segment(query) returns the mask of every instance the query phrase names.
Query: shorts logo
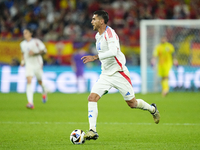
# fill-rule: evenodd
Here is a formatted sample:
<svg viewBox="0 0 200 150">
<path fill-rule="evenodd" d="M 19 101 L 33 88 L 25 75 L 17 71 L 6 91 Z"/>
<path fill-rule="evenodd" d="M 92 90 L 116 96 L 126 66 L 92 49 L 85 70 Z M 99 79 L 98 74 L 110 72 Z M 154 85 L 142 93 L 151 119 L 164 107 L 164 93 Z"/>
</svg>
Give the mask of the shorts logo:
<svg viewBox="0 0 200 150">
<path fill-rule="evenodd" d="M 128 91 L 125 96 L 131 95 L 130 94 Z"/>
<path fill-rule="evenodd" d="M 91 114 L 87 117 L 91 118 L 93 116 Z"/>
</svg>

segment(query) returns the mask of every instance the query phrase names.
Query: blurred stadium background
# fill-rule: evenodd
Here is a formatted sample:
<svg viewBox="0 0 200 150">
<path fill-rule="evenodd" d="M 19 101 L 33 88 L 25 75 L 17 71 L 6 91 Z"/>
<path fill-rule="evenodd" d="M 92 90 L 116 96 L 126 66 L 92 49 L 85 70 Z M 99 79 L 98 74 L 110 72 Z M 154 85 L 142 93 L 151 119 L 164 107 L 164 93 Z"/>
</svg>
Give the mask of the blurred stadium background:
<svg viewBox="0 0 200 150">
<path fill-rule="evenodd" d="M 177 20 L 198 20 L 200 17 L 200 0 L 169 0 L 167 1 L 161 0 L 74 0 L 1 0 L 0 5 L 0 92 L 4 93 L 13 92 L 25 93 L 26 80 L 23 73 L 24 68 L 19 67 L 21 53 L 19 44 L 23 39 L 22 33 L 24 28 L 28 27 L 34 29 L 34 36 L 44 41 L 48 51 L 44 58 L 44 80 L 52 92 L 77 93 L 76 78 L 71 66 L 71 56 L 79 49 L 83 49 L 89 54 L 96 54 L 94 36 L 96 32 L 92 30 L 91 22 L 91 18 L 94 11 L 100 9 L 104 9 L 109 13 L 110 19 L 108 25 L 115 29 L 120 39 L 121 49 L 124 53 L 127 59 L 127 65 L 130 71 L 134 90 L 137 93 L 141 92 L 141 73 L 140 68 L 141 36 L 141 20 Z M 162 32 L 167 34 L 169 40 L 175 47 L 175 52 L 179 62 L 179 68 L 173 68 L 174 73 L 170 81 L 171 91 L 199 91 L 200 87 L 200 51 L 199 28 L 194 28 L 191 26 L 162 26 L 155 28 L 156 24 L 147 28 L 147 68 L 147 76 L 150 77 L 149 82 L 155 77 L 148 74 L 150 72 L 157 72 L 150 67 L 150 60 L 154 46 L 158 43 Z M 85 68 L 85 78 L 87 89 L 85 92 L 89 92 L 93 84 L 98 78 L 100 71 L 100 63 L 97 61 L 92 63 L 87 64 Z M 147 87 L 149 92 L 156 92 L 160 90 L 158 81 L 156 80 Z M 34 79 L 34 90 L 39 92 L 41 90 Z M 113 88 L 110 92 L 116 92 Z"/>
</svg>

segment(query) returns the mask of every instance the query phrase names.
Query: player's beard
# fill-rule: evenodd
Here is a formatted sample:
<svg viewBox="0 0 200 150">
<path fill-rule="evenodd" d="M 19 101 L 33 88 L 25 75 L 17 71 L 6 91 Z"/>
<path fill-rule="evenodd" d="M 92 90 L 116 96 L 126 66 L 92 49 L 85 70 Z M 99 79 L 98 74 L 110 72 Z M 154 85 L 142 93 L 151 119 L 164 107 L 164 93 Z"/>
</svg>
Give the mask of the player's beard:
<svg viewBox="0 0 200 150">
<path fill-rule="evenodd" d="M 94 31 L 98 31 L 98 26 L 97 25 L 93 25 L 93 29 Z"/>
<path fill-rule="evenodd" d="M 93 30 L 96 31 L 98 30 L 94 27 L 96 26 L 93 26 Z"/>
</svg>

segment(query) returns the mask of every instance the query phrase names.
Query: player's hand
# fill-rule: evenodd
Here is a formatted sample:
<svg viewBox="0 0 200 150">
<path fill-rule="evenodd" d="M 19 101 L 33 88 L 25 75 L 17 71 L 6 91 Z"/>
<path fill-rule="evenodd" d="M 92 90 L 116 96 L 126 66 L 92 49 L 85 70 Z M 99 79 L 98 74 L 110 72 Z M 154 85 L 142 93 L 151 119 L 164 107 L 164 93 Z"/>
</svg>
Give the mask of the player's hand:
<svg viewBox="0 0 200 150">
<path fill-rule="evenodd" d="M 174 66 L 178 67 L 178 60 L 176 59 L 175 58 L 173 62 Z"/>
<path fill-rule="evenodd" d="M 25 65 L 25 61 L 23 59 L 20 64 L 21 68 L 22 67 Z"/>
<path fill-rule="evenodd" d="M 34 53 L 31 49 L 29 52 L 29 56 L 33 56 L 34 54 Z"/>
<path fill-rule="evenodd" d="M 95 60 L 94 56 L 88 55 L 89 56 L 84 56 L 80 59 L 83 60 L 84 65 L 85 64 L 89 62 L 91 62 Z"/>
<path fill-rule="evenodd" d="M 154 67 L 156 62 L 156 60 L 157 59 L 153 58 L 151 60 L 151 67 Z"/>
</svg>

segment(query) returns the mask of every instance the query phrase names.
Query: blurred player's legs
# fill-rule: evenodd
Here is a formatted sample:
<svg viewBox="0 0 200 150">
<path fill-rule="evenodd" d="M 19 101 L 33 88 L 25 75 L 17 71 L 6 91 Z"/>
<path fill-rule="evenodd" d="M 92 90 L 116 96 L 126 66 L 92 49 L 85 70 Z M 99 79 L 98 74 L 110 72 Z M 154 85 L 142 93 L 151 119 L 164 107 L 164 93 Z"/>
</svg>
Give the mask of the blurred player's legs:
<svg viewBox="0 0 200 150">
<path fill-rule="evenodd" d="M 34 105 L 30 103 L 29 103 L 25 106 L 29 109 L 34 109 Z"/>
<path fill-rule="evenodd" d="M 42 78 L 43 72 L 42 68 L 37 69 L 33 68 L 26 68 L 26 72 L 27 84 L 26 91 L 28 103 L 26 106 L 28 108 L 29 108 L 33 109 L 34 108 L 33 97 L 32 83 L 32 80 L 33 76 L 36 76 L 37 79 L 39 84 L 41 85 L 42 89 L 42 100 L 44 104 L 47 100 L 47 90 L 45 86 L 43 85 Z"/>
<path fill-rule="evenodd" d="M 168 94 L 169 90 L 169 86 L 168 81 L 169 72 L 171 68 L 170 66 L 165 66 L 167 67 L 159 67 L 158 70 L 159 75 L 161 78 L 162 93 L 163 98 L 164 97 Z"/>
<path fill-rule="evenodd" d="M 168 77 L 163 77 L 161 81 L 162 89 L 162 96 L 164 96 L 164 97 L 168 94 L 169 90 Z"/>
<path fill-rule="evenodd" d="M 37 82 L 41 85 L 42 89 L 42 102 L 45 103 L 46 103 L 47 99 L 47 90 L 42 81 L 40 80 Z"/>
<path fill-rule="evenodd" d="M 42 102 L 45 103 L 46 103 L 47 99 L 47 91 L 48 91 L 44 84 L 43 85 L 42 79 L 43 71 L 40 67 L 40 69 L 36 69 L 35 71 L 35 75 L 38 81 L 38 82 L 42 88 Z"/>
<path fill-rule="evenodd" d="M 27 79 L 27 84 L 26 91 L 28 103 L 26 107 L 28 108 L 32 108 L 33 109 L 34 108 L 33 99 L 33 92 L 31 83 L 32 79 L 32 76 L 28 76 Z"/>
</svg>

